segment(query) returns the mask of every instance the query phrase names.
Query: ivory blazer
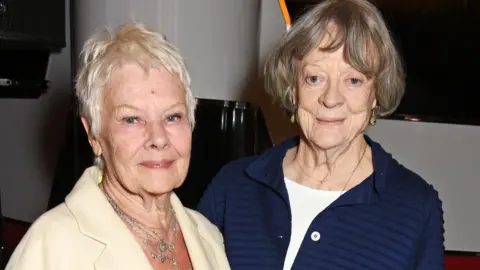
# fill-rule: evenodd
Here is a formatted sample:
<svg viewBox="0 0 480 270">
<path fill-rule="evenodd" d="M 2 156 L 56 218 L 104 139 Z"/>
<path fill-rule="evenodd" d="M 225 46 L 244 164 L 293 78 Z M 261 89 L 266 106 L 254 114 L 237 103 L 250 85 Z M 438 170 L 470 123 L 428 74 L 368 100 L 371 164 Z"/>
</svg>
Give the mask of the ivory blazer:
<svg viewBox="0 0 480 270">
<path fill-rule="evenodd" d="M 98 185 L 98 180 L 101 172 L 98 167 L 92 166 L 85 171 L 71 192 L 66 198 L 64 203 L 45 213 L 34 222 L 15 250 L 7 265 L 6 270 L 84 270 L 88 269 L 107 270 L 134 270 L 153 269 L 146 256 L 132 234 L 113 210 Z M 179 225 L 183 234 L 194 270 L 226 270 L 230 269 L 224 249 L 223 239 L 218 229 L 199 213 L 195 211 L 184 207 L 176 195 L 172 193 L 171 200 L 173 208 L 176 212 Z"/>
</svg>

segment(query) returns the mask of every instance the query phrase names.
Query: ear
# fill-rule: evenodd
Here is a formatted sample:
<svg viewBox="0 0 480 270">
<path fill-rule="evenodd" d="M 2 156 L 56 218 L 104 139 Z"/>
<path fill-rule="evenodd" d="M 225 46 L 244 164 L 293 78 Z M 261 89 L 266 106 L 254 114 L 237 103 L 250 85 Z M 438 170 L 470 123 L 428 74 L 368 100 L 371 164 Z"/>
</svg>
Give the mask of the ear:
<svg viewBox="0 0 480 270">
<path fill-rule="evenodd" d="M 372 101 L 371 109 L 373 109 L 371 110 L 375 109 L 376 106 L 377 108 L 377 99 L 375 96 Z"/>
<path fill-rule="evenodd" d="M 95 138 L 91 132 L 91 126 L 87 119 L 86 118 L 82 116 L 81 119 L 81 121 L 86 132 L 88 137 L 89 142 L 96 157 L 97 156 L 101 156 L 102 152 L 101 146 L 97 139 L 95 139 Z"/>
<path fill-rule="evenodd" d="M 295 106 L 297 102 L 297 88 L 295 87 L 294 89 L 293 87 L 290 95 L 290 99 L 291 99 L 290 101 L 293 106 Z"/>
</svg>

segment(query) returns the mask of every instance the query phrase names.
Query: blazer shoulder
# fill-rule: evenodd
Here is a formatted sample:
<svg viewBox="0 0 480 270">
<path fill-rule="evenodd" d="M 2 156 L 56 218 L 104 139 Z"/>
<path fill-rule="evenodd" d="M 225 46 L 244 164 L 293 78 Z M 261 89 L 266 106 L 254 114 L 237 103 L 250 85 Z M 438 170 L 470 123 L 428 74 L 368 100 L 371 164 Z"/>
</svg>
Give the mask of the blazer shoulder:
<svg viewBox="0 0 480 270">
<path fill-rule="evenodd" d="M 64 203 L 63 203 L 48 211 L 40 216 L 30 227 L 25 236 L 31 240 L 29 241 L 34 241 L 47 240 L 51 236 L 58 238 L 60 234 L 64 233 L 67 234 L 77 230 L 77 225 L 75 220 L 73 216 Z"/>
<path fill-rule="evenodd" d="M 51 249 L 45 249 L 44 246 L 58 246 L 58 248 L 64 247 L 67 243 L 65 242 L 75 231 L 77 227 L 75 220 L 64 203 L 41 215 L 30 227 L 15 249 L 7 265 L 6 269 L 27 269 L 32 263 L 36 261 L 39 263 L 45 259 Z M 53 253 L 49 255 L 55 256 Z"/>
</svg>

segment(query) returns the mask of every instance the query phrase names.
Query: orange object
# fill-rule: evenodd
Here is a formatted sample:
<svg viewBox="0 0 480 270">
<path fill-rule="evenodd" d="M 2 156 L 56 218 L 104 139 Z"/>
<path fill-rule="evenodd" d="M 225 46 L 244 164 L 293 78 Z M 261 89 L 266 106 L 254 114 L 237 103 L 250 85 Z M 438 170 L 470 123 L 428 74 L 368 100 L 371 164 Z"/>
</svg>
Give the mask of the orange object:
<svg viewBox="0 0 480 270">
<path fill-rule="evenodd" d="M 289 30 L 291 26 L 291 20 L 285 0 L 278 0 L 282 14 L 283 17 L 285 21 L 287 28 L 287 30 Z"/>
</svg>

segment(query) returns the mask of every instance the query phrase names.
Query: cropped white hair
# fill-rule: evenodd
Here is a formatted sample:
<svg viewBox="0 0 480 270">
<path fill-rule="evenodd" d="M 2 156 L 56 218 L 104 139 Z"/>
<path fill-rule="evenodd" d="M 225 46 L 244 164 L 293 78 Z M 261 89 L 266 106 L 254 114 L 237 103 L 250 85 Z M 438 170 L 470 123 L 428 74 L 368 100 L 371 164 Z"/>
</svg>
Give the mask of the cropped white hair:
<svg viewBox="0 0 480 270">
<path fill-rule="evenodd" d="M 76 83 L 76 93 L 80 103 L 80 114 L 85 117 L 89 122 L 92 134 L 97 137 L 100 127 L 100 99 L 103 89 L 109 81 L 112 71 L 123 64 L 128 63 L 136 63 L 147 72 L 152 68 L 158 68 L 162 67 L 178 76 L 185 89 L 186 95 L 186 102 L 188 109 L 188 118 L 193 128 L 195 121 L 194 117 L 195 105 L 194 98 L 190 88 L 190 77 L 187 69 L 178 49 L 170 43 L 159 33 L 149 30 L 142 24 L 137 22 L 123 25 L 113 31 L 108 29 L 103 30 L 93 34 L 85 43 L 82 50 L 82 66 L 79 71 Z"/>
<path fill-rule="evenodd" d="M 147 72 L 153 68 L 163 68 L 178 76 L 185 90 L 186 105 L 188 112 L 188 119 L 193 129 L 195 122 L 195 102 L 193 94 L 190 88 L 190 76 L 183 59 L 178 48 L 167 41 L 163 35 L 147 28 L 141 23 L 136 22 L 123 25 L 114 30 L 106 28 L 93 34 L 85 43 L 82 50 L 82 60 L 76 83 L 76 94 L 79 100 L 80 114 L 88 120 L 90 132 L 95 138 L 99 136 L 100 126 L 100 111 L 102 92 L 109 81 L 113 70 L 126 63 L 135 63 Z M 98 156 L 95 162 L 101 166 L 101 161 Z"/>
</svg>

